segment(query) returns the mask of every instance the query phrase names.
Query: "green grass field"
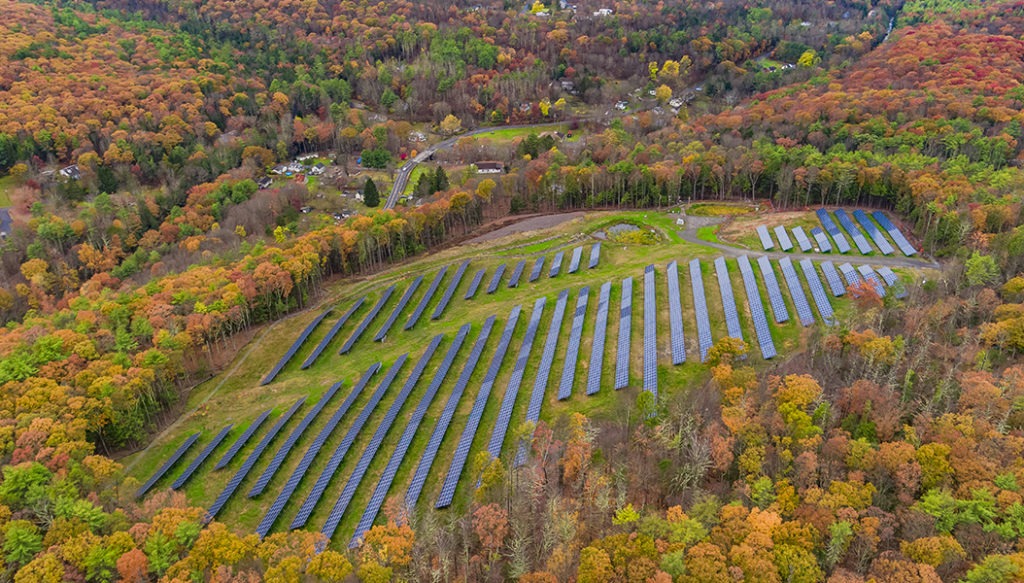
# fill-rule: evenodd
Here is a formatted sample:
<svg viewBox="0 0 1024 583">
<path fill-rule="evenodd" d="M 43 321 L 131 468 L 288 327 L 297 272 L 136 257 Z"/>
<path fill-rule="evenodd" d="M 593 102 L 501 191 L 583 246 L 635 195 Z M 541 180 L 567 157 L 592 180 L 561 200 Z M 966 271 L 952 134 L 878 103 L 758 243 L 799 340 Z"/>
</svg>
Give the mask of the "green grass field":
<svg viewBox="0 0 1024 583">
<path fill-rule="evenodd" d="M 496 315 L 495 326 L 440 447 L 416 511 L 435 512 L 433 506 L 512 307 L 520 304 L 523 310 L 489 397 L 455 496 L 454 512 L 468 506 L 479 471 L 478 455 L 486 450 L 537 297 L 547 301 L 518 392 L 501 457 L 507 466 L 514 456 L 559 291 L 571 290 L 545 394 L 541 420 L 554 425 L 571 413 L 581 412 L 599 421 L 616 422 L 636 418 L 636 399 L 642 385 L 643 325 L 643 268 L 650 263 L 656 265 L 659 385 L 662 396 L 701 389 L 710 374 L 697 355 L 695 317 L 687 261 L 701 257 L 713 338 L 725 336 L 725 323 L 711 249 L 682 241 L 672 217 L 652 210 L 618 213 L 596 213 L 523 238 L 519 234 L 488 243 L 451 248 L 371 276 L 334 282 L 325 287 L 317 305 L 262 328 L 222 374 L 194 388 L 187 398 L 186 413 L 147 449 L 124 460 L 132 478 L 142 481 L 192 432 L 204 432 L 198 444 L 156 487 L 166 487 L 217 431 L 230 422 L 236 426 L 184 489 L 190 502 L 208 507 L 277 417 L 301 396 L 308 400 L 261 457 L 217 518 L 241 532 L 252 532 L 312 441 L 364 371 L 378 361 L 382 367 L 332 433 L 272 530 L 286 529 L 319 474 L 388 369 L 403 353 L 409 356 L 398 377 L 357 437 L 305 528 L 319 529 L 420 355 L 435 335 L 446 335 L 384 439 L 331 542 L 336 549 L 345 547 L 408 421 L 424 393 L 460 325 L 470 323 L 472 328 L 415 435 L 387 496 L 391 503 L 400 501 L 486 317 Z M 246 495 L 280 444 L 330 385 L 344 379 L 345 385 L 303 434 L 261 496 L 251 500 Z M 661 241 L 652 245 L 603 244 L 600 264 L 593 270 L 586 269 L 592 239 L 572 238 L 624 220 L 659 232 Z M 612 390 L 619 325 L 620 281 L 627 276 L 634 278 L 629 387 L 620 391 Z M 665 264 L 678 260 L 688 362 L 671 366 Z M 585 396 L 600 285 L 613 282 L 600 390 L 595 396 Z M 556 398 L 578 294 L 583 285 L 590 288 L 572 395 L 562 402 Z M 760 368 L 773 366 L 760 358 L 736 260 L 728 259 L 729 271 L 750 355 L 746 362 Z M 262 387 L 258 384 L 304 328 L 324 308 L 334 306 L 336 312 L 323 321 L 273 383 Z M 251 420 L 270 407 L 276 411 L 225 470 L 212 471 L 212 466 Z M 772 334 L 781 359 L 801 349 L 803 337 L 815 328 L 801 328 L 794 318 L 779 326 L 769 314 Z M 343 311 L 364 294 L 368 298 L 313 365 L 303 372 L 299 367 Z M 383 290 L 393 283 L 398 288 L 349 354 L 338 356 L 338 349 L 369 311 Z M 371 340 L 416 275 L 425 279 L 383 343 Z M 401 329 L 441 265 L 452 266 L 423 316 L 410 332 Z M 442 318 L 433 322 L 429 317 L 461 260 L 473 260 Z M 496 266 L 508 265 L 502 286 L 492 296 L 484 293 Z M 476 269 L 489 269 L 475 298 L 462 299 Z M 547 270 L 556 247 L 566 252 L 561 275 L 549 279 Z M 528 262 L 518 289 L 506 288 L 511 269 L 523 258 Z M 527 282 L 534 259 L 541 253 L 548 257 L 542 276 L 536 282 Z M 567 274 L 573 247 L 584 245 L 580 272 Z M 847 300 L 832 300 L 839 314 L 852 319 Z M 759 278 L 764 306 L 769 301 Z"/>
<path fill-rule="evenodd" d="M 0 179 L 0 207 L 9 207 L 12 203 L 10 196 L 11 191 L 16 187 L 18 183 L 16 178 L 12 176 L 6 176 L 1 178 Z"/>
<path fill-rule="evenodd" d="M 564 133 L 568 131 L 568 124 L 562 123 L 553 123 L 537 127 L 523 128 L 503 128 L 477 134 L 473 137 L 484 139 L 489 139 L 499 141 L 509 141 L 521 137 L 526 137 L 532 133 L 539 134 L 548 131 L 558 131 Z M 571 140 L 578 139 L 578 132 L 576 132 Z"/>
</svg>

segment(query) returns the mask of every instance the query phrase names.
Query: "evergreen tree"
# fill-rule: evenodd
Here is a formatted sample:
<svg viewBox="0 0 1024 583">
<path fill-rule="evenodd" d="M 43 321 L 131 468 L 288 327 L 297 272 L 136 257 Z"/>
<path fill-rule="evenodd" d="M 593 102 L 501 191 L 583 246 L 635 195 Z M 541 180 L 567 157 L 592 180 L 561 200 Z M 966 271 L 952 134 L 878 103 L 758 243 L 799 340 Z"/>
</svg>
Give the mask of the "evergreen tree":
<svg viewBox="0 0 1024 583">
<path fill-rule="evenodd" d="M 372 179 L 368 179 L 364 185 L 363 193 L 364 197 L 364 203 L 369 207 L 377 207 L 380 202 L 380 196 L 376 185 Z"/>
<path fill-rule="evenodd" d="M 437 166 L 434 174 L 432 188 L 433 192 L 437 192 L 445 190 L 449 187 L 449 179 L 444 169 L 440 165 Z"/>
</svg>

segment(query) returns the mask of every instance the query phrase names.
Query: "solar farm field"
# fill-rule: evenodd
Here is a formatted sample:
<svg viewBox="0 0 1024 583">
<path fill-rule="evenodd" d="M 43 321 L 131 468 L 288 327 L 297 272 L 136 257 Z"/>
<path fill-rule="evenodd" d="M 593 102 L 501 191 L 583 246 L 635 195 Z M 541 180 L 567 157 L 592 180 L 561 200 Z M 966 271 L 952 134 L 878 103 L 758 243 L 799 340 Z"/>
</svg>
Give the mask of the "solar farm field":
<svg viewBox="0 0 1024 583">
<path fill-rule="evenodd" d="M 870 265 L 871 257 L 843 256 L 824 268 L 817 259 L 761 258 L 761 249 L 728 251 L 687 241 L 672 214 L 650 212 L 594 213 L 542 232 L 544 242 L 523 249 L 520 236 L 455 247 L 367 277 L 330 283 L 310 307 L 262 329 L 223 373 L 194 389 L 188 397 L 184 416 L 164 430 L 147 449 L 124 460 L 131 476 L 150 491 L 171 487 L 184 469 L 189 475 L 176 483 L 192 504 L 216 509 L 216 519 L 243 533 L 271 534 L 296 526 L 330 535 L 329 546 L 342 550 L 397 507 L 416 514 L 461 512 L 471 499 L 487 463 L 499 463 L 511 472 L 517 457 L 529 464 L 532 418 L 552 425 L 575 411 L 604 420 L 639 419 L 638 398 L 645 387 L 656 399 L 682 391 L 701 390 L 710 373 L 698 343 L 740 336 L 747 342 L 747 362 L 768 368 L 801 349 L 803 336 L 853 317 L 853 294 L 834 295 L 836 267 L 850 262 L 855 270 Z M 606 228 L 622 223 L 653 231 L 656 243 L 626 244 L 600 238 Z M 901 296 L 913 270 L 874 265 L 878 286 L 898 285 Z M 623 283 L 632 278 L 630 318 L 623 318 Z M 214 466 L 234 444 L 240 444 L 221 469 Z M 782 308 L 801 317 L 778 318 L 774 310 Z M 766 286 L 765 268 L 780 285 Z M 829 304 L 830 318 L 821 317 L 821 301 Z"/>
</svg>

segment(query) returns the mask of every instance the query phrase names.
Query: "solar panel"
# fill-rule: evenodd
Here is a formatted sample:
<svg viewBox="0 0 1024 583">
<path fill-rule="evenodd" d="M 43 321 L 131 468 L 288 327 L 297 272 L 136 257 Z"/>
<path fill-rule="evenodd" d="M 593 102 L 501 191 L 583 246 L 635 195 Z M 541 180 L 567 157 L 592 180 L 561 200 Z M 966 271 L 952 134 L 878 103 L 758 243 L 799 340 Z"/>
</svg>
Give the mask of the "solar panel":
<svg viewBox="0 0 1024 583">
<path fill-rule="evenodd" d="M 599 392 L 602 373 L 610 298 L 611 282 L 606 282 L 601 287 L 600 291 L 597 316 L 588 367 L 588 377 L 586 395 L 593 395 Z"/>
<path fill-rule="evenodd" d="M 582 246 L 579 246 L 574 249 L 571 259 L 569 268 L 568 273 L 576 273 L 579 269 L 582 256 L 583 248 Z"/>
<path fill-rule="evenodd" d="M 135 499 L 142 498 L 156 483 L 165 474 L 173 467 L 196 442 L 200 435 L 199 431 L 185 440 L 176 450 L 157 470 L 135 493 Z"/>
<path fill-rule="evenodd" d="M 747 256 L 743 255 L 738 258 L 738 263 L 742 277 L 756 337 L 763 357 L 766 360 L 776 357 L 777 353 L 770 331 L 755 274 Z"/>
<path fill-rule="evenodd" d="M 657 317 L 655 289 L 655 272 L 653 264 L 645 267 L 644 280 L 644 324 L 643 367 L 643 386 L 644 390 L 653 394 L 656 399 L 658 395 L 657 360 Z"/>
<path fill-rule="evenodd" d="M 685 344 L 679 283 L 678 266 L 676 261 L 671 261 L 667 267 L 667 276 L 670 319 L 670 340 L 673 366 L 684 363 L 686 358 L 685 351 Z"/>
<path fill-rule="evenodd" d="M 698 345 L 700 357 L 702 363 L 706 361 L 707 354 L 712 345 L 712 337 L 702 273 L 699 259 L 694 259 L 689 264 L 690 276 L 698 336 Z"/>
<path fill-rule="evenodd" d="M 485 407 L 492 388 L 507 350 L 521 311 L 521 306 L 517 305 L 513 308 L 482 384 L 478 392 L 472 409 L 448 470 L 438 499 L 435 505 L 438 509 L 448 507 L 452 502 L 458 482 L 466 462 Z"/>
<path fill-rule="evenodd" d="M 498 458 L 506 437 L 516 399 L 522 382 L 529 357 L 536 335 L 546 302 L 546 297 L 540 297 L 535 302 L 531 318 L 512 373 L 502 400 L 500 410 L 491 434 L 488 446 L 488 451 L 492 458 Z"/>
<path fill-rule="evenodd" d="M 889 235 L 903 254 L 909 257 L 917 254 L 917 250 L 912 246 L 903 234 L 892 222 L 885 214 L 880 211 L 874 211 L 872 215 L 875 219 Z"/>
<path fill-rule="evenodd" d="M 589 286 L 584 286 L 579 293 L 573 319 L 570 336 L 563 363 L 563 370 L 559 386 L 558 399 L 563 400 L 570 397 L 575 380 L 576 368 L 589 296 Z"/>
<path fill-rule="evenodd" d="M 824 229 L 834 240 L 836 248 L 839 252 L 844 254 L 850 252 L 851 248 L 844 234 L 841 232 L 832 219 L 827 210 L 822 208 L 815 211 Z"/>
<path fill-rule="evenodd" d="M 444 381 L 470 329 L 470 324 L 465 324 L 458 331 L 441 364 L 435 373 L 428 387 L 408 421 L 396 447 L 379 479 L 377 484 L 355 530 L 349 546 L 356 546 L 362 539 L 365 532 L 371 528 L 388 492 L 405 457 L 416 433 L 437 393 L 438 389 Z"/>
<path fill-rule="evenodd" d="M 633 280 L 630 276 L 621 281 L 620 313 L 614 388 L 618 390 L 627 387 L 629 380 L 629 370 L 631 346 L 632 287 Z"/>
<path fill-rule="evenodd" d="M 339 382 L 333 385 L 325 392 L 314 406 L 306 415 L 297 427 L 293 429 L 291 433 L 275 454 L 270 463 L 247 495 L 251 498 L 260 495 L 273 477 L 294 445 L 330 400 L 336 393 L 343 383 Z"/>
<path fill-rule="evenodd" d="M 588 269 L 592 269 L 598 266 L 600 255 L 601 247 L 601 243 L 597 242 L 592 245 L 590 255 Z"/>
<path fill-rule="evenodd" d="M 414 311 L 410 316 L 405 325 L 403 330 L 409 330 L 413 328 L 418 321 L 422 314 L 433 297 L 447 271 L 448 266 L 444 266 L 436 275 Z"/>
<path fill-rule="evenodd" d="M 302 370 L 308 369 L 315 361 L 338 332 L 357 310 L 364 304 L 366 297 L 361 298 L 346 311 L 332 327 L 310 355 L 304 362 L 301 367 Z"/>
<path fill-rule="evenodd" d="M 789 258 L 784 258 L 778 261 L 795 307 L 798 319 L 803 326 L 808 326 L 814 323 L 814 318 L 808 301 L 796 272 Z"/>
<path fill-rule="evenodd" d="M 263 412 L 260 416 L 249 425 L 246 429 L 236 440 L 214 467 L 214 470 L 218 470 L 228 465 L 239 451 L 248 441 L 255 432 L 269 416 L 273 410 L 268 410 Z"/>
<path fill-rule="evenodd" d="M 834 312 L 824 288 L 812 262 L 808 259 L 800 260 L 800 265 L 817 308 L 820 316 L 825 324 L 830 326 L 834 325 Z"/>
<path fill-rule="evenodd" d="M 279 418 L 246 459 L 242 465 L 230 480 L 215 501 L 210 507 L 202 523 L 207 524 L 216 517 L 233 494 L 237 489 L 270 444 L 285 425 L 305 401 L 305 397 L 298 400 Z"/>
<path fill-rule="evenodd" d="M 525 268 L 526 262 L 525 260 L 520 260 L 516 265 L 510 277 L 508 284 L 508 288 L 514 288 L 518 287 L 521 277 Z"/>
<path fill-rule="evenodd" d="M 179 477 L 172 483 L 171 488 L 176 490 L 181 488 L 190 479 L 193 474 L 207 458 L 211 455 L 214 450 L 227 436 L 233 425 L 229 424 L 220 431 L 213 439 L 187 467 Z"/>
<path fill-rule="evenodd" d="M 305 475 L 311 466 L 313 461 L 328 439 L 352 406 L 370 380 L 382 368 L 379 362 L 373 365 L 365 372 L 341 405 L 335 411 L 305 452 L 299 463 L 292 473 L 281 491 L 262 519 L 256 530 L 257 535 L 261 538 L 266 536 Z"/>
<path fill-rule="evenodd" d="M 564 255 L 564 251 L 558 251 L 555 255 L 553 259 L 551 267 L 549 273 L 549 277 L 555 277 L 559 274 Z"/>
<path fill-rule="evenodd" d="M 853 215 L 857 222 L 872 239 L 883 255 L 889 255 L 894 254 L 895 250 L 882 233 L 863 210 L 858 209 L 853 211 Z"/>
<path fill-rule="evenodd" d="M 865 255 L 870 254 L 873 250 L 860 230 L 853 222 L 845 211 L 841 209 L 837 209 L 833 213 L 843 227 L 850 235 L 861 254 Z"/>
<path fill-rule="evenodd" d="M 500 264 L 493 275 L 487 290 L 487 294 L 492 294 L 496 292 L 501 282 L 501 280 L 506 269 L 506 264 Z"/>
<path fill-rule="evenodd" d="M 392 326 L 406 306 L 422 282 L 423 277 L 418 275 L 408 287 L 398 303 L 392 311 L 388 318 L 374 337 L 374 341 L 382 341 L 385 337 Z"/>
<path fill-rule="evenodd" d="M 431 320 L 439 320 L 447 306 L 454 295 L 470 263 L 470 259 L 466 259 L 460 265 L 445 291 L 441 299 L 435 308 L 431 316 Z"/>
<path fill-rule="evenodd" d="M 529 280 L 531 282 L 536 281 L 540 276 L 543 270 L 545 260 L 545 256 L 539 256 L 536 260 L 533 267 Z"/>
<path fill-rule="evenodd" d="M 790 316 L 780 287 L 777 278 L 770 261 L 766 256 L 760 256 L 757 261 L 764 281 L 770 304 L 776 322 L 780 324 L 789 321 Z"/>
<path fill-rule="evenodd" d="M 321 531 L 329 541 L 332 537 L 368 468 L 404 404 L 420 379 L 430 360 L 444 336 L 439 333 L 431 342 L 428 348 L 421 356 L 413 370 L 383 418 L 379 422 L 370 442 L 364 450 L 338 498 L 332 508 Z"/>
<path fill-rule="evenodd" d="M 406 504 L 409 509 L 414 508 L 418 501 L 424 485 L 459 402 L 470 380 L 476 369 L 483 351 L 489 339 L 496 318 L 492 314 L 485 321 L 467 361 L 451 393 L 443 411 L 435 424 L 434 428 L 425 450 L 421 457 L 406 493 Z"/>
<path fill-rule="evenodd" d="M 321 472 L 290 525 L 291 529 L 299 528 L 305 525 L 311 514 L 352 445 L 388 389 L 394 381 L 397 375 L 407 359 L 408 355 L 403 353 L 392 365 L 371 397 L 352 424 L 342 440 L 332 453 L 325 467 Z M 424 354 L 431 354 L 436 347 L 436 343 L 431 343 Z"/>
<path fill-rule="evenodd" d="M 354 344 L 365 331 L 376 317 L 394 292 L 396 287 L 395 285 L 391 285 L 383 293 L 377 302 L 350 336 L 345 342 L 341 348 L 338 354 L 345 354 L 349 352 Z"/>
<path fill-rule="evenodd" d="M 333 309 L 333 307 L 327 309 L 320 314 L 311 322 L 307 326 L 300 335 L 293 343 L 289 349 L 273 368 L 260 383 L 261 386 L 266 385 L 273 381 L 288 362 L 293 358 L 295 354 L 305 342 L 312 332 L 317 326 Z"/>
<path fill-rule="evenodd" d="M 847 287 L 859 287 L 863 281 L 856 269 L 849 263 L 844 263 L 839 266 L 839 269 L 847 283 Z"/>
<path fill-rule="evenodd" d="M 886 295 L 885 285 L 881 279 L 869 265 L 861 265 L 857 268 L 862 277 L 874 287 L 879 296 L 884 298 Z"/>
<path fill-rule="evenodd" d="M 790 239 L 787 231 L 785 227 L 781 225 L 774 227 L 774 232 L 779 241 L 781 251 L 790 251 L 793 249 L 793 245 Z"/>
<path fill-rule="evenodd" d="M 472 299 L 476 294 L 486 272 L 486 268 L 481 268 L 476 272 L 464 297 L 464 299 Z"/>
<path fill-rule="evenodd" d="M 882 278 L 886 285 L 892 289 L 896 298 L 900 299 L 907 296 L 907 292 L 896 274 L 888 266 L 882 266 L 877 271 L 878 275 Z"/>
<path fill-rule="evenodd" d="M 836 297 L 842 296 L 846 293 L 846 289 L 840 277 L 839 273 L 831 261 L 824 261 L 819 266 L 833 295 Z"/>
<path fill-rule="evenodd" d="M 825 253 L 830 253 L 832 250 L 832 245 L 824 231 L 817 227 L 811 228 L 811 234 L 814 238 L 820 252 Z"/>
<path fill-rule="evenodd" d="M 726 262 L 723 257 L 719 257 L 714 262 L 726 323 L 728 336 L 742 340 L 742 329 L 740 324 L 735 300 Z"/>
<path fill-rule="evenodd" d="M 539 419 L 553 361 L 568 300 L 568 290 L 562 290 L 559 294 L 550 323 L 527 410 L 525 421 L 536 423 Z M 525 463 L 526 455 L 526 444 L 521 441 L 515 461 L 515 467 L 519 467 Z"/>
<path fill-rule="evenodd" d="M 797 244 L 802 252 L 810 252 L 812 249 L 812 245 L 805 232 L 801 226 L 797 226 L 792 229 L 793 235 L 796 240 Z"/>
<path fill-rule="evenodd" d="M 772 239 L 767 227 L 763 225 L 757 227 L 756 231 L 760 239 L 762 246 L 765 251 L 772 250 L 774 247 L 774 242 Z"/>
</svg>

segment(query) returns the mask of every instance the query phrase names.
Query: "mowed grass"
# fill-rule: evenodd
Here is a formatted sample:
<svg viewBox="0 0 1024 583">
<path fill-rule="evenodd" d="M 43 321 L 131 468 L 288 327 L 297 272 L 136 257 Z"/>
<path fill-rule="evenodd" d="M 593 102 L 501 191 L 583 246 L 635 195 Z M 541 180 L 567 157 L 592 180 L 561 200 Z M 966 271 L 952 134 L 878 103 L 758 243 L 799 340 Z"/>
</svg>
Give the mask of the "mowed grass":
<svg viewBox="0 0 1024 583">
<path fill-rule="evenodd" d="M 416 510 L 430 513 L 491 361 L 499 365 L 454 499 L 455 513 L 469 504 L 480 471 L 479 456 L 487 448 L 537 297 L 547 298 L 503 442 L 501 462 L 509 468 L 514 457 L 559 292 L 570 290 L 545 393 L 540 420 L 557 425 L 574 412 L 584 413 L 599 423 L 637 423 L 636 399 L 642 385 L 644 265 L 656 265 L 659 391 L 664 398 L 703 388 L 709 373 L 697 354 L 695 317 L 687 265 L 693 257 L 701 258 L 714 340 L 725 336 L 724 316 L 710 249 L 681 241 L 673 218 L 652 210 L 620 213 L 595 213 L 539 234 L 526 247 L 518 234 L 484 244 L 456 247 L 368 276 L 329 284 L 316 305 L 263 328 L 221 375 L 195 388 L 188 396 L 187 414 L 155 440 L 149 448 L 124 460 L 132 477 L 142 482 L 192 432 L 203 431 L 199 443 L 156 487 L 166 487 L 209 439 L 227 423 L 235 423 L 231 434 L 184 488 L 190 503 L 208 507 L 282 412 L 303 396 L 307 401 L 270 445 L 217 518 L 243 533 L 253 531 L 313 440 L 365 370 L 378 361 L 383 365 L 333 431 L 271 531 L 286 530 L 307 493 L 393 363 L 403 354 L 409 354 L 396 379 L 355 439 L 305 528 L 319 530 L 390 407 L 398 410 L 332 541 L 334 548 L 345 548 L 411 416 L 425 394 L 459 327 L 468 322 L 472 328 L 434 399 L 423 403 L 427 410 L 388 493 L 389 504 L 401 503 L 414 471 L 487 316 L 496 315 L 496 323 L 440 447 Z M 246 495 L 280 445 L 329 386 L 342 379 L 346 383 L 299 440 L 261 496 L 251 500 Z M 659 244 L 633 246 L 603 242 L 600 265 L 586 269 L 592 239 L 569 240 L 622 220 L 655 229 L 662 239 Z M 629 387 L 613 390 L 622 278 L 634 277 Z M 677 367 L 670 364 L 669 310 L 665 265 L 678 260 L 688 362 Z M 585 395 L 601 283 L 612 282 L 600 391 L 592 396 Z M 582 285 L 591 287 L 570 399 L 557 401 L 577 298 Z M 337 311 L 323 321 L 273 383 L 263 387 L 258 384 L 311 320 L 330 305 Z M 753 366 L 768 367 L 757 350 L 738 267 L 730 258 L 729 271 Z M 271 407 L 274 413 L 224 471 L 211 468 L 250 421 Z M 365 295 L 366 300 L 309 370 L 299 368 L 343 311 Z M 794 321 L 778 326 L 768 314 L 780 359 L 800 349 L 803 330 Z M 398 288 L 348 355 L 336 354 L 390 284 Z M 428 343 L 439 333 L 445 337 L 403 405 L 395 400 Z M 382 343 L 371 341 L 410 283 L 419 274 L 425 279 Z M 459 261 L 473 259 L 442 318 L 430 321 L 431 313 L 454 275 Z M 450 269 L 414 329 L 401 330 L 442 265 Z M 494 362 L 495 352 L 512 307 L 523 307 L 507 352 Z M 550 279 L 547 271 L 556 245 L 566 252 L 561 275 Z M 485 266 L 488 271 L 475 298 L 462 299 L 476 270 Z M 500 288 L 491 296 L 485 292 L 495 268 L 504 262 L 507 267 Z M 543 275 L 535 282 L 527 282 L 535 257 L 543 251 L 547 258 Z M 512 270 L 519 259 L 528 259 L 518 289 L 506 287 Z M 566 273 L 574 246 L 584 246 L 580 272 Z"/>
<path fill-rule="evenodd" d="M 471 137 L 481 139 L 489 139 L 499 141 L 509 141 L 517 138 L 529 136 L 531 134 L 540 134 L 549 131 L 558 131 L 564 134 L 568 131 L 568 125 L 563 123 L 552 123 L 543 126 L 524 128 L 503 128 L 477 134 Z M 577 138 L 576 132 L 573 138 Z"/>
<path fill-rule="evenodd" d="M 13 176 L 7 176 L 0 178 L 0 207 L 8 207 L 12 205 L 11 196 L 11 191 L 18 185 L 18 180 Z"/>
</svg>

